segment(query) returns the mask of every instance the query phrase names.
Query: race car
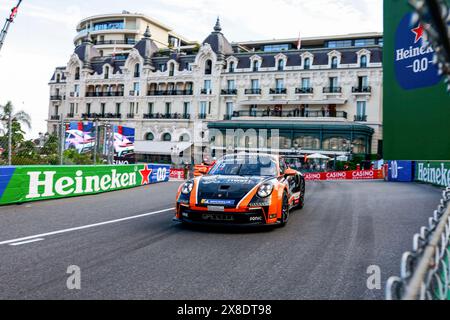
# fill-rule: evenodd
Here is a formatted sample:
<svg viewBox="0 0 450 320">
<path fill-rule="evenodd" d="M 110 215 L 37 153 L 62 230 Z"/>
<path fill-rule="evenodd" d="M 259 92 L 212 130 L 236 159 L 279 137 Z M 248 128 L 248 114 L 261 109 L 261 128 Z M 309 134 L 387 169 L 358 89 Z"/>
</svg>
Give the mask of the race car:
<svg viewBox="0 0 450 320">
<path fill-rule="evenodd" d="M 305 179 L 301 173 L 287 167 L 282 157 L 265 154 L 238 154 L 226 156 L 218 161 L 206 175 L 190 180 L 180 186 L 177 194 L 175 222 L 191 224 L 240 225 L 252 226 L 259 225 L 285 226 L 289 220 L 291 210 L 303 207 L 305 203 L 305 194 L 306 188 Z"/>
</svg>

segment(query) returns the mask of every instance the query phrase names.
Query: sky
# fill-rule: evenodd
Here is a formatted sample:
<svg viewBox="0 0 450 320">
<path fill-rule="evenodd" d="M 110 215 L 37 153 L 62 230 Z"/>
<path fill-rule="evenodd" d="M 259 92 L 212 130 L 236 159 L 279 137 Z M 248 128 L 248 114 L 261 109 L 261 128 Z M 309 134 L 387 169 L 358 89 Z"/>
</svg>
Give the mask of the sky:
<svg viewBox="0 0 450 320">
<path fill-rule="evenodd" d="M 190 40 L 203 41 L 212 30 L 217 16 L 220 16 L 223 32 L 230 41 L 262 40 L 280 38 L 297 38 L 299 33 L 304 37 L 334 35 L 364 32 L 381 32 L 383 27 L 382 18 L 382 0 L 195 0 L 129 0 L 120 5 L 120 1 L 100 0 L 23 0 L 18 16 L 11 27 L 0 55 L 0 105 L 12 100 L 16 110 L 26 110 L 32 117 L 32 129 L 26 133 L 28 138 L 36 137 L 39 132 L 45 132 L 49 101 L 49 90 L 48 83 L 56 66 L 66 65 L 74 49 L 73 44 L 77 22 L 86 17 L 106 13 L 119 13 L 124 10 L 143 13 L 158 20 Z M 2 26 L 12 7 L 16 4 L 18 0 L 0 0 L 0 22 Z"/>
</svg>

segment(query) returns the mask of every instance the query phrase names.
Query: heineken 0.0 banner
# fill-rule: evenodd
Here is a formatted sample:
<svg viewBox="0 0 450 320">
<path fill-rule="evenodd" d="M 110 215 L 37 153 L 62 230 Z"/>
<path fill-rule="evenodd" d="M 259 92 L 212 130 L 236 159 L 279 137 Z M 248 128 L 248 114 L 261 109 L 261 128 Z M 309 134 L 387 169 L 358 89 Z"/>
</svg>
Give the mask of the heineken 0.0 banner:
<svg viewBox="0 0 450 320">
<path fill-rule="evenodd" d="M 79 196 L 88 195 L 131 188 L 151 184 L 168 181 L 170 177 L 170 165 L 147 165 L 100 166 L 34 166 L 0 167 L 0 205 Z"/>
<path fill-rule="evenodd" d="M 418 162 L 416 166 L 416 181 L 422 182 L 444 187 L 450 187 L 450 162 Z"/>
<path fill-rule="evenodd" d="M 383 56 L 384 76 L 384 160 L 434 160 L 445 161 L 450 160 L 450 96 L 446 91 L 446 84 L 435 63 L 435 49 L 430 46 L 426 37 L 425 26 L 414 18 L 416 16 L 414 8 L 410 5 L 408 0 L 384 0 L 384 52 Z M 445 1 L 450 7 L 450 0 Z"/>
</svg>

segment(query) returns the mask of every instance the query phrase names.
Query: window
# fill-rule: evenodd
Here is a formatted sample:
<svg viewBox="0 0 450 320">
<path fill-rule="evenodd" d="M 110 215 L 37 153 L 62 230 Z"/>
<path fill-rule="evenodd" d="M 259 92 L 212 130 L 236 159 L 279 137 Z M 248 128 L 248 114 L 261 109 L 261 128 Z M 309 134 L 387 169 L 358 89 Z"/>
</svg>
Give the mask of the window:
<svg viewBox="0 0 450 320">
<path fill-rule="evenodd" d="M 115 112 L 116 110 L 116 115 L 120 115 L 121 111 L 121 103 L 116 103 L 116 108 Z"/>
<path fill-rule="evenodd" d="M 227 102 L 226 105 L 226 116 L 231 117 L 233 114 L 234 110 L 234 106 L 232 102 Z"/>
<path fill-rule="evenodd" d="M 212 73 L 212 62 L 211 60 L 207 60 L 205 64 L 205 75 L 211 75 Z"/>
<path fill-rule="evenodd" d="M 175 72 L 175 68 L 174 63 L 171 63 L 170 66 L 169 72 L 169 76 L 173 77 Z"/>
<path fill-rule="evenodd" d="M 154 114 L 154 103 L 150 102 L 149 104 L 148 102 L 148 114 L 150 115 Z"/>
<path fill-rule="evenodd" d="M 134 71 L 134 77 L 136 78 L 140 77 L 140 65 L 138 62 L 135 66 Z"/>
<path fill-rule="evenodd" d="M 80 80 L 80 69 L 78 66 L 75 70 L 75 73 L 74 80 Z"/>
<path fill-rule="evenodd" d="M 183 113 L 185 117 L 189 115 L 190 115 L 190 102 L 184 102 Z"/>
<path fill-rule="evenodd" d="M 70 103 L 70 109 L 69 113 L 70 115 L 74 115 L 75 111 L 75 105 L 74 103 Z"/>
<path fill-rule="evenodd" d="M 106 112 L 106 105 L 105 103 L 101 103 L 101 115 L 104 116 Z"/>
<path fill-rule="evenodd" d="M 284 79 L 276 79 L 276 89 L 284 89 Z"/>
<path fill-rule="evenodd" d="M 338 58 L 336 57 L 332 57 L 331 62 L 331 68 L 333 69 L 337 69 L 338 67 Z"/>
<path fill-rule="evenodd" d="M 154 141 L 154 134 L 150 132 L 151 133 L 147 133 L 145 137 L 145 140 L 148 141 Z"/>
<path fill-rule="evenodd" d="M 91 105 L 92 104 L 88 103 L 86 105 L 86 112 L 87 114 L 91 114 Z"/>
<path fill-rule="evenodd" d="M 283 71 L 285 66 L 285 61 L 282 59 L 281 58 L 278 62 L 278 71 Z"/>
<path fill-rule="evenodd" d="M 228 90 L 235 90 L 236 88 L 235 80 L 228 80 L 227 82 L 228 86 Z"/>
<path fill-rule="evenodd" d="M 336 77 L 330 77 L 329 80 L 329 84 L 330 88 L 332 88 L 333 89 L 338 87 L 338 78 Z"/>
<path fill-rule="evenodd" d="M 352 40 L 342 40 L 338 41 L 330 41 L 327 43 L 327 47 L 330 48 L 350 47 L 352 46 Z"/>
<path fill-rule="evenodd" d="M 367 66 L 367 62 L 368 60 L 366 55 L 362 55 L 364 56 L 361 56 L 360 65 L 361 68 L 366 68 Z"/>
<path fill-rule="evenodd" d="M 135 82 L 133 85 L 133 90 L 135 95 L 138 96 L 139 96 L 140 92 L 140 84 L 139 82 Z"/>
<path fill-rule="evenodd" d="M 166 68 L 166 64 L 162 64 L 164 63 L 160 64 L 159 63 L 158 70 L 161 72 L 165 72 Z"/>
<path fill-rule="evenodd" d="M 268 52 L 277 52 L 290 50 L 292 46 L 289 44 L 277 44 L 275 45 L 265 45 L 263 49 L 263 51 Z"/>
<path fill-rule="evenodd" d="M 56 82 L 59 83 L 60 83 L 61 79 L 61 75 L 59 74 L 57 74 L 56 78 Z"/>
<path fill-rule="evenodd" d="M 184 134 L 180 136 L 180 142 L 189 142 L 190 140 L 190 136 L 188 134 Z"/>
<path fill-rule="evenodd" d="M 134 102 L 130 102 L 129 107 L 129 115 L 134 115 L 135 104 Z"/>
<path fill-rule="evenodd" d="M 355 44 L 353 44 L 357 47 L 361 47 L 375 45 L 376 41 L 375 39 L 357 39 L 356 41 L 355 39 Z"/>
<path fill-rule="evenodd" d="M 306 89 L 310 88 L 311 87 L 310 82 L 310 78 L 302 78 L 301 87 L 301 88 Z"/>
<path fill-rule="evenodd" d="M 200 115 L 206 115 L 207 111 L 207 102 L 203 102 L 205 101 L 201 102 L 200 103 Z"/>
<path fill-rule="evenodd" d="M 232 60 L 229 64 L 229 72 L 232 73 L 235 71 L 235 64 Z"/>
<path fill-rule="evenodd" d="M 252 79 L 251 82 L 252 89 L 256 90 L 260 89 L 260 84 L 259 79 Z"/>
<path fill-rule="evenodd" d="M 110 69 L 107 65 L 104 70 L 104 79 L 109 79 L 109 75 Z"/>
<path fill-rule="evenodd" d="M 361 76 L 359 77 L 358 78 L 358 88 L 363 89 L 368 87 L 368 77 L 366 76 Z"/>
<path fill-rule="evenodd" d="M 259 71 L 259 61 L 255 60 L 253 63 L 253 72 L 255 72 Z"/>
<path fill-rule="evenodd" d="M 170 115 L 171 113 L 171 104 L 170 102 L 166 102 L 165 107 L 165 113 L 166 115 Z"/>
<path fill-rule="evenodd" d="M 357 104 L 357 115 L 358 117 L 362 117 L 366 115 L 366 101 L 358 101 Z"/>
<path fill-rule="evenodd" d="M 204 93 L 207 94 L 211 94 L 211 80 L 205 80 L 204 83 Z"/>
<path fill-rule="evenodd" d="M 77 96 L 79 96 L 80 88 L 78 84 L 76 85 L 74 85 L 74 90 L 75 96 L 79 97 Z"/>
<path fill-rule="evenodd" d="M 304 68 L 305 70 L 309 70 L 311 66 L 311 62 L 310 58 L 305 58 L 304 63 Z"/>
<path fill-rule="evenodd" d="M 172 137 L 170 133 L 165 133 L 162 138 L 164 139 L 161 139 L 165 142 L 170 142 L 172 139 Z"/>
</svg>

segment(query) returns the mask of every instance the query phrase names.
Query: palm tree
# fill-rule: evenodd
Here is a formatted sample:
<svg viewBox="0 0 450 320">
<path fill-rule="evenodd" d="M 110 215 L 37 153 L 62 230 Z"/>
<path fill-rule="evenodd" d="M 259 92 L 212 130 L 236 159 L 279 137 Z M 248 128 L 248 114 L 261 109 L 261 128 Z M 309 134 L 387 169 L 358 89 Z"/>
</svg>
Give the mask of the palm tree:
<svg viewBox="0 0 450 320">
<path fill-rule="evenodd" d="M 8 127 L 9 118 L 11 117 L 11 120 L 22 124 L 31 129 L 31 116 L 27 113 L 25 111 L 21 111 L 15 112 L 14 107 L 11 101 L 8 101 L 6 105 L 0 105 L 0 118 L 3 123 L 4 128 L 7 129 Z M 10 130 L 6 130 L 4 131 L 8 131 Z"/>
<path fill-rule="evenodd" d="M 2 130 L 3 132 L 7 131 L 8 135 L 8 143 L 7 141 L 8 149 L 8 164 L 11 165 L 12 160 L 11 156 L 12 156 L 12 134 L 13 123 L 23 124 L 31 130 L 31 116 L 27 113 L 25 111 L 21 111 L 15 112 L 11 101 L 8 101 L 4 106 L 0 105 L 0 121 L 2 121 L 4 129 Z"/>
</svg>

